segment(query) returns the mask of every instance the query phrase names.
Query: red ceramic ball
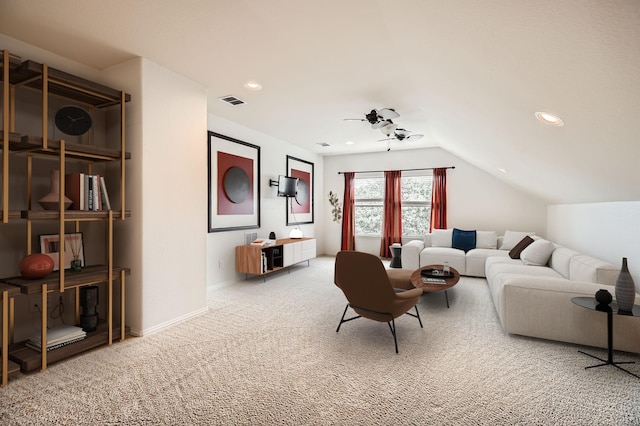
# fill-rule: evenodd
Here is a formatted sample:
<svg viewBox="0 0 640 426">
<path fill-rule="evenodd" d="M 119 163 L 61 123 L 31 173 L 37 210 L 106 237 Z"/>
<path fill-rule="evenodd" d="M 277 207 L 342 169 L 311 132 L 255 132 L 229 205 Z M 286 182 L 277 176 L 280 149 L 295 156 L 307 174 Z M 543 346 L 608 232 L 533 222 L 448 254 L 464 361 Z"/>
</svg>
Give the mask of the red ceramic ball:
<svg viewBox="0 0 640 426">
<path fill-rule="evenodd" d="M 53 259 L 47 255 L 43 254 L 32 254 L 22 259 L 19 264 L 19 271 L 22 276 L 29 279 L 36 279 L 45 277 L 53 271 L 54 265 Z"/>
</svg>

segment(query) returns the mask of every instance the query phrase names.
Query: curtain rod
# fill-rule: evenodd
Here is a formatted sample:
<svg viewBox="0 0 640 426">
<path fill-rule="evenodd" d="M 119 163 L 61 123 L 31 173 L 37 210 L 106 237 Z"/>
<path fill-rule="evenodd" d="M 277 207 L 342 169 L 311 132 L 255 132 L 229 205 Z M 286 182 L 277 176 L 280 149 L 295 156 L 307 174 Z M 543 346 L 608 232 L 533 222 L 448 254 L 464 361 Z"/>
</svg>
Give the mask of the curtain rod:
<svg viewBox="0 0 640 426">
<path fill-rule="evenodd" d="M 433 167 L 431 168 L 423 168 L 403 169 L 399 171 L 413 171 L 432 170 L 437 169 L 437 167 Z M 375 173 L 384 172 L 384 170 L 377 170 L 375 171 L 361 171 L 351 172 L 354 173 Z M 446 167 L 438 167 L 440 168 L 451 169 L 455 169 L 455 166 L 450 166 Z M 338 172 L 338 174 L 343 174 L 348 172 Z"/>
</svg>

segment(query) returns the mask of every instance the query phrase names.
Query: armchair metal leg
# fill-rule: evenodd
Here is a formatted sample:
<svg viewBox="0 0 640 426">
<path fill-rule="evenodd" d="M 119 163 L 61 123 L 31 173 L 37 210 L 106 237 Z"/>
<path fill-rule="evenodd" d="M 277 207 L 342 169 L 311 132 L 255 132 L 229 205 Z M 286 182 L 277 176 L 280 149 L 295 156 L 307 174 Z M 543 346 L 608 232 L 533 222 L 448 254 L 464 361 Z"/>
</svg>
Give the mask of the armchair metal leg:
<svg viewBox="0 0 640 426">
<path fill-rule="evenodd" d="M 395 322 L 393 318 L 391 321 L 387 323 L 389 327 L 394 338 L 395 350 L 397 354 L 398 352 L 398 348 L 396 334 Z"/>
<path fill-rule="evenodd" d="M 346 321 L 344 318 L 350 305 L 348 303 L 347 306 L 346 306 L 339 324 L 336 330 L 338 333 L 342 323 L 350 321 L 362 317 L 359 315 L 346 319 Z"/>
<path fill-rule="evenodd" d="M 415 314 L 408 312 L 406 314 L 411 316 L 417 318 L 419 322 L 421 328 L 423 328 L 423 325 L 421 319 L 419 315 L 419 311 L 418 310 L 417 305 L 414 307 L 416 312 Z"/>
</svg>

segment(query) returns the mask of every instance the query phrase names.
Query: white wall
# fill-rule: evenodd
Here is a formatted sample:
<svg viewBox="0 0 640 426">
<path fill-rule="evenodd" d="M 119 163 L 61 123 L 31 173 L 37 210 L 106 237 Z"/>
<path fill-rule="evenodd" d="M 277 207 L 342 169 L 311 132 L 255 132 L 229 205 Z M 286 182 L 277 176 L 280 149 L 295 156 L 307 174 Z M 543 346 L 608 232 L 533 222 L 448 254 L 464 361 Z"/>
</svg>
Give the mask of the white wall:
<svg viewBox="0 0 640 426">
<path fill-rule="evenodd" d="M 463 229 L 496 230 L 500 236 L 507 230 L 532 231 L 539 235 L 544 235 L 546 227 L 546 204 L 537 198 L 523 193 L 439 147 L 415 150 L 400 150 L 376 153 L 340 156 L 325 157 L 325 178 L 323 198 L 328 199 L 329 191 L 337 192 L 341 203 L 343 199 L 344 183 L 344 176 L 337 173 L 341 171 L 366 171 L 440 167 L 455 166 L 455 169 L 447 170 L 447 192 L 448 214 L 447 223 L 449 228 L 457 227 Z M 333 222 L 330 213 L 330 206 L 327 200 L 325 217 L 326 237 L 325 253 L 334 254 L 340 249 L 341 229 L 340 224 Z M 356 246 L 358 250 L 379 254 L 379 239 L 372 240 L 356 239 Z"/>
<path fill-rule="evenodd" d="M 321 255 L 324 238 L 322 213 L 324 209 L 322 196 L 323 192 L 323 160 L 321 156 L 296 146 L 237 124 L 217 116 L 208 114 L 208 130 L 249 143 L 260 147 L 260 162 L 261 226 L 257 229 L 217 232 L 209 233 L 207 237 L 207 282 L 209 287 L 245 278 L 243 274 L 236 274 L 235 269 L 235 247 L 244 243 L 244 234 L 256 232 L 259 237 L 268 237 L 269 232 L 275 232 L 277 238 L 287 238 L 293 226 L 286 226 L 286 198 L 276 196 L 276 188 L 269 186 L 269 179 L 277 179 L 278 175 L 287 175 L 286 156 L 288 155 L 314 163 L 314 224 L 299 225 L 305 237 L 315 237 L 317 241 L 317 252 Z M 202 143 L 206 150 L 206 136 Z"/>
<path fill-rule="evenodd" d="M 638 292 L 640 292 L 640 202 L 635 201 L 617 202 L 561 205 L 548 205 L 547 232 L 549 239 L 567 247 L 621 266 L 622 257 L 627 257 L 627 262 Z"/>
</svg>

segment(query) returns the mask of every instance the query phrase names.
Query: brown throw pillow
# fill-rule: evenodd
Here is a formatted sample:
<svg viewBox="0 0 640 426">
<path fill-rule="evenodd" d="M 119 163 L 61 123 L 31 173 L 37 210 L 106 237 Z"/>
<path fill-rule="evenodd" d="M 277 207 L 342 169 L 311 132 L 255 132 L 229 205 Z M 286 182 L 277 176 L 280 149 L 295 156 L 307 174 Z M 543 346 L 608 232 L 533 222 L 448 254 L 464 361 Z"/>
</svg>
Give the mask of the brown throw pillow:
<svg viewBox="0 0 640 426">
<path fill-rule="evenodd" d="M 520 255 L 523 250 L 532 243 L 535 241 L 530 236 L 526 236 L 519 242 L 510 250 L 509 255 L 512 259 L 520 259 Z"/>
</svg>

